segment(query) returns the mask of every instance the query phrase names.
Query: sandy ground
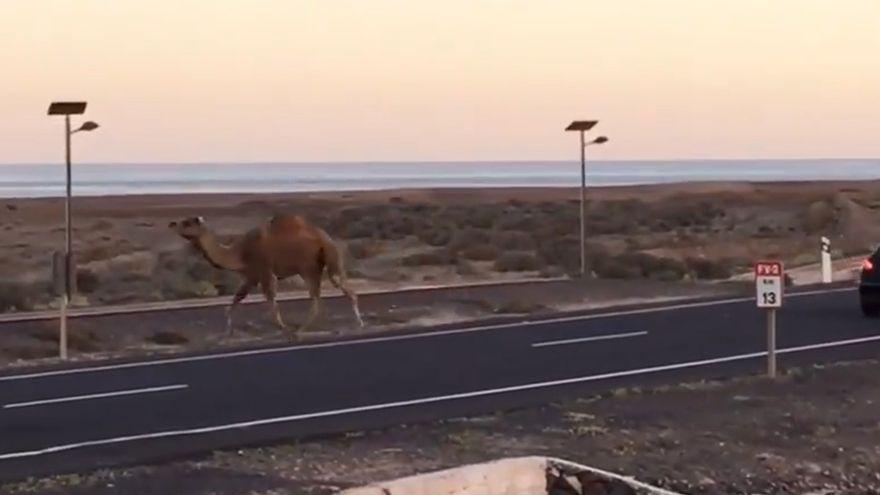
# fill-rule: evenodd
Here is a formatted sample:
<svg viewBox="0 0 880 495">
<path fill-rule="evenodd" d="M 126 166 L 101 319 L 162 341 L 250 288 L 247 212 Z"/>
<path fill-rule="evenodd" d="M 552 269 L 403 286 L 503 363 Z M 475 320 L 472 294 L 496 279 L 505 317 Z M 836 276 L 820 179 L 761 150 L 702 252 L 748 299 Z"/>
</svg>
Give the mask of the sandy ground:
<svg viewBox="0 0 880 495">
<path fill-rule="evenodd" d="M 444 284 L 557 276 L 575 273 L 579 267 L 577 190 L 527 188 L 472 190 L 414 190 L 316 194 L 140 196 L 75 199 L 75 239 L 81 292 L 76 304 L 104 305 L 232 294 L 240 281 L 234 273 L 218 272 L 187 249 L 166 227 L 169 221 L 201 214 L 221 235 L 233 237 L 278 212 L 298 212 L 329 231 L 345 247 L 350 275 L 358 289 L 430 283 Z M 874 211 L 880 207 L 880 182 L 853 183 L 711 183 L 590 189 L 587 219 L 588 262 L 591 273 L 601 279 L 651 279 L 669 281 L 724 278 L 747 271 L 756 258 L 779 258 L 792 267 L 818 262 L 819 236 L 831 236 L 836 257 L 865 254 L 880 238 L 880 221 Z M 0 200 L 0 312 L 35 310 L 58 304 L 50 289 L 52 253 L 63 245 L 63 202 L 57 199 Z M 299 287 L 295 279 L 282 287 L 290 291 Z"/>
<path fill-rule="evenodd" d="M 216 452 L 205 457 L 164 464 L 34 480 L 0 487 L 0 494 L 71 495 L 188 493 L 193 494 L 331 494 L 340 488 L 497 458 L 526 455 L 548 455 L 624 474 L 684 493 L 739 494 L 880 494 L 880 405 L 876 393 L 880 384 L 880 363 L 871 361 L 792 370 L 775 382 L 762 378 L 746 378 L 724 382 L 704 382 L 654 389 L 621 389 L 602 396 L 581 397 L 540 407 L 431 423 L 401 426 L 381 431 L 354 432 L 343 436 L 256 449 Z"/>
</svg>

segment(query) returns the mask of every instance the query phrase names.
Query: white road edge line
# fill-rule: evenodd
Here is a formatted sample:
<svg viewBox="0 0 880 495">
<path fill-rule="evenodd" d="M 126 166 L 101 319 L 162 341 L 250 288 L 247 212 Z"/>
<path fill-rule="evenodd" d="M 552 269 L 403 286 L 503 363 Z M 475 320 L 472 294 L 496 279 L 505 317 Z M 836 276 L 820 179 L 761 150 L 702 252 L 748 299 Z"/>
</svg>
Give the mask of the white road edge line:
<svg viewBox="0 0 880 495">
<path fill-rule="evenodd" d="M 494 330 L 513 327 L 536 326 L 548 324 L 592 320 L 622 316 L 724 305 L 754 301 L 754 297 L 742 297 L 722 300 L 699 302 L 629 310 L 624 310 L 588 315 L 552 318 L 533 321 L 480 326 L 440 331 L 382 337 L 371 337 L 358 340 L 331 342 L 318 344 L 286 346 L 183 357 L 161 359 L 91 367 L 51 371 L 5 376 L 0 376 L 0 382 L 76 374 L 108 371 L 131 368 L 159 366 L 169 364 L 234 358 L 248 356 L 301 351 L 305 350 L 369 344 L 393 341 L 427 338 L 449 335 Z M 785 295 L 786 298 L 790 298 L 820 295 L 856 290 L 856 288 L 844 288 L 840 289 L 820 290 Z"/>
<path fill-rule="evenodd" d="M 643 331 L 639 332 L 633 332 L 627 333 L 602 335 L 589 337 L 550 341 L 539 342 L 531 344 L 531 347 L 536 348 L 552 346 L 565 345 L 579 343 L 598 341 L 619 339 L 630 338 L 647 335 L 648 331 Z"/>
<path fill-rule="evenodd" d="M 90 400 L 113 397 L 136 395 L 140 394 L 155 393 L 189 388 L 186 384 L 185 384 L 125 390 L 110 392 L 58 398 L 7 404 L 3 406 L 3 409 L 13 409 L 53 404 L 73 402 Z"/>
<path fill-rule="evenodd" d="M 310 419 L 336 416 L 442 402 L 461 399 L 495 395 L 512 392 L 588 382 L 697 367 L 758 358 L 766 356 L 766 351 L 750 353 L 688 362 L 564 379 L 526 384 L 439 396 L 308 413 L 189 429 L 164 431 L 88 441 L 48 447 L 36 450 L 0 454 L 0 461 L 5 460 L 34 457 L 89 447 L 117 444 L 143 440 L 196 435 L 245 428 L 300 421 Z M 777 354 L 787 354 L 871 342 L 880 341 L 880 335 L 794 347 L 777 350 Z"/>
</svg>

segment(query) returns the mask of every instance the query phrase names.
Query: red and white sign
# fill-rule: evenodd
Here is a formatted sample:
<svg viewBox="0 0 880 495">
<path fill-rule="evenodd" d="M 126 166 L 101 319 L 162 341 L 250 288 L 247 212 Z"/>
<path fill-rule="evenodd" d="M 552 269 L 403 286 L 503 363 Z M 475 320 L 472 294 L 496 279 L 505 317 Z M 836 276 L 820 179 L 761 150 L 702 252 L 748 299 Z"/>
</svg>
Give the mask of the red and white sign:
<svg viewBox="0 0 880 495">
<path fill-rule="evenodd" d="M 757 306 L 763 308 L 778 308 L 782 306 L 783 286 L 783 282 L 784 272 L 782 263 L 777 261 L 763 261 L 755 263 L 755 271 Z"/>
</svg>

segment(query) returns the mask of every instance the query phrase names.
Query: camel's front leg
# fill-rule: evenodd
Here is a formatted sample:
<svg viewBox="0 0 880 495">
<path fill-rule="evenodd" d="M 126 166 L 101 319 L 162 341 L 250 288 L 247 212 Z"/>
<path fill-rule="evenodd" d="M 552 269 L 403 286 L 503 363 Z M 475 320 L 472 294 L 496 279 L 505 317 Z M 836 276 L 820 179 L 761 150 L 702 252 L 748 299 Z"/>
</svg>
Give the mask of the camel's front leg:
<svg viewBox="0 0 880 495">
<path fill-rule="evenodd" d="M 250 280 L 245 280 L 241 285 L 235 294 L 231 304 L 226 310 L 226 319 L 227 333 L 230 337 L 233 333 L 233 325 L 232 316 L 234 311 L 240 302 L 245 298 L 252 289 L 254 285 Z"/>
<path fill-rule="evenodd" d="M 321 274 L 309 278 L 311 305 L 308 317 L 302 328 L 304 332 L 308 330 L 320 314 L 321 299 Z"/>
<path fill-rule="evenodd" d="M 289 328 L 283 320 L 281 316 L 280 310 L 276 300 L 277 290 L 277 278 L 272 273 L 263 277 L 261 281 L 261 288 L 266 299 L 270 304 L 270 309 L 276 323 L 282 330 L 289 330 Z"/>
</svg>

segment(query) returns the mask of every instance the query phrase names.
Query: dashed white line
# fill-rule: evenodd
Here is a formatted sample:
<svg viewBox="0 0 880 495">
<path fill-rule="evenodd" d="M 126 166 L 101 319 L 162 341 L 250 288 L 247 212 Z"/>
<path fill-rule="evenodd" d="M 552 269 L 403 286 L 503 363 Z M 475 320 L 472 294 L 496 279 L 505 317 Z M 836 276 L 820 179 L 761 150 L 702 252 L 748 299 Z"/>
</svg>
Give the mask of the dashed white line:
<svg viewBox="0 0 880 495">
<path fill-rule="evenodd" d="M 38 400 L 26 402 L 14 403 L 4 405 L 2 409 L 12 409 L 54 404 L 83 401 L 114 397 L 135 395 L 161 392 L 184 389 L 188 388 L 188 385 L 181 384 L 165 386 L 123 390 L 75 396 Z"/>
<path fill-rule="evenodd" d="M 716 306 L 755 301 L 752 296 L 719 300 L 687 303 L 647 308 L 623 310 L 587 315 L 561 317 L 515 323 L 496 324 L 430 332 L 382 337 L 373 337 L 356 340 L 331 342 L 316 344 L 288 346 L 171 358 L 71 369 L 31 373 L 7 376 L 0 376 L 0 382 L 117 370 L 122 369 L 157 366 L 180 363 L 214 360 L 259 355 L 302 351 L 305 350 L 377 343 L 426 338 L 519 327 L 538 326 L 547 324 L 583 321 L 632 315 Z M 857 288 L 839 288 L 841 289 L 819 290 L 785 295 L 787 299 L 801 297 L 853 291 Z"/>
<path fill-rule="evenodd" d="M 642 331 L 638 332 L 634 332 L 615 334 L 609 334 L 596 336 L 550 341 L 539 342 L 531 344 L 531 347 L 535 348 L 589 342 L 630 338 L 647 335 L 648 331 Z"/>
<path fill-rule="evenodd" d="M 589 382 L 698 367 L 760 358 L 767 355 L 766 350 L 751 353 L 680 363 L 549 381 L 532 383 L 439 396 L 360 406 L 262 419 L 190 429 L 173 430 L 86 441 L 48 447 L 40 449 L 0 454 L 0 461 L 41 456 L 49 454 L 91 447 L 125 443 L 142 440 L 189 436 L 238 429 L 293 422 L 311 419 L 329 417 L 435 403 L 514 392 Z M 793 347 L 778 350 L 777 354 L 789 354 L 813 350 L 880 341 L 880 335 Z"/>
</svg>

